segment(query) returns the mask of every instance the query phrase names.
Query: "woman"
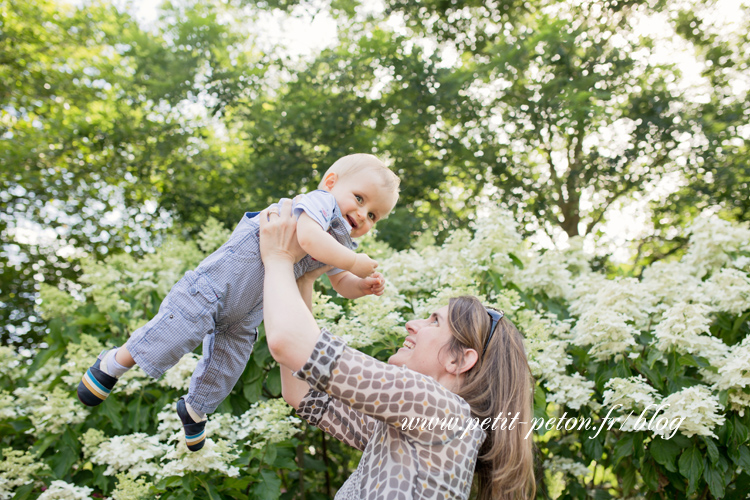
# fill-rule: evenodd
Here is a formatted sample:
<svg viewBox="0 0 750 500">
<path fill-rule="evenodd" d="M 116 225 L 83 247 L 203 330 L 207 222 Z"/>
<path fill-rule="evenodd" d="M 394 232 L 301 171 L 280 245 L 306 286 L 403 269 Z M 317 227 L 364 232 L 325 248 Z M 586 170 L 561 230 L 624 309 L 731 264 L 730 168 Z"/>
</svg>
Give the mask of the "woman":
<svg viewBox="0 0 750 500">
<path fill-rule="evenodd" d="M 342 441 L 364 451 L 359 466 L 337 493 L 336 499 L 468 498 L 474 475 L 479 499 L 525 499 L 534 497 L 533 443 L 525 439 L 531 420 L 533 387 L 519 331 L 500 313 L 486 309 L 474 296 L 451 299 L 448 305 L 434 312 L 428 319 L 408 321 L 404 346 L 389 359 L 388 365 L 346 346 L 342 341 L 318 327 L 309 309 L 314 276 L 306 276 L 295 282 L 292 264 L 305 253 L 297 243 L 290 202 L 284 201 L 279 212 L 270 212 L 261 217 L 261 255 L 265 266 L 264 299 L 265 329 L 270 352 L 282 366 L 283 397 L 304 419 Z"/>
</svg>

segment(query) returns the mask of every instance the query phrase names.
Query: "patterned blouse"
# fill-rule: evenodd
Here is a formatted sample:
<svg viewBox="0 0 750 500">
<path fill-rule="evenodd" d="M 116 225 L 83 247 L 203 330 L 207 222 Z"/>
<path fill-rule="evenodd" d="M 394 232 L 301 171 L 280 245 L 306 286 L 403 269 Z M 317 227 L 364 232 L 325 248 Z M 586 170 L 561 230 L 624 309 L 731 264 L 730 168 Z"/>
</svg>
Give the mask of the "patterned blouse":
<svg viewBox="0 0 750 500">
<path fill-rule="evenodd" d="M 486 433 L 476 426 L 468 432 L 463 430 L 472 417 L 468 403 L 430 377 L 406 368 L 386 364 L 345 345 L 343 341 L 324 329 L 307 363 L 294 376 L 307 382 L 312 388 L 301 401 L 298 415 L 339 440 L 363 451 L 359 465 L 335 496 L 335 500 L 416 499 L 466 499 L 469 495 L 478 452 Z"/>
</svg>

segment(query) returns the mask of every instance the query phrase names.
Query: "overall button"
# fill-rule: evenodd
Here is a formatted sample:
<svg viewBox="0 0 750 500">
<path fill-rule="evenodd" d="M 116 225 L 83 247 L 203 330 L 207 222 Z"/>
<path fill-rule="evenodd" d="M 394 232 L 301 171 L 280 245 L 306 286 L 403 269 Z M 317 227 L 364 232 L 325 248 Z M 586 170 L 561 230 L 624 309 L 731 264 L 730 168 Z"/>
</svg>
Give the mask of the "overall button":
<svg viewBox="0 0 750 500">
<path fill-rule="evenodd" d="M 337 219 L 331 222 L 331 227 L 336 228 L 338 227 L 339 223 Z"/>
<path fill-rule="evenodd" d="M 195 285 L 191 285 L 193 286 L 190 286 L 189 290 L 188 290 L 191 295 L 193 295 L 197 294 L 198 291 L 196 286 Z"/>
</svg>

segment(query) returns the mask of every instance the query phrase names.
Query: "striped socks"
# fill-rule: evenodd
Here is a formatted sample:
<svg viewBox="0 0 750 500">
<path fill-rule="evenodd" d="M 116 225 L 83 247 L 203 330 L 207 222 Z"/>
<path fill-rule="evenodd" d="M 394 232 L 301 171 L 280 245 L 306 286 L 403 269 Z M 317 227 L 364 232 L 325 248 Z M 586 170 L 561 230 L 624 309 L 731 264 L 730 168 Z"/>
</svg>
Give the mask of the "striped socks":
<svg viewBox="0 0 750 500">
<path fill-rule="evenodd" d="M 117 362 L 116 358 L 116 354 L 119 348 L 116 347 L 110 350 L 101 358 L 100 369 L 112 377 L 119 378 L 130 369 L 130 367 L 126 367 Z"/>
</svg>

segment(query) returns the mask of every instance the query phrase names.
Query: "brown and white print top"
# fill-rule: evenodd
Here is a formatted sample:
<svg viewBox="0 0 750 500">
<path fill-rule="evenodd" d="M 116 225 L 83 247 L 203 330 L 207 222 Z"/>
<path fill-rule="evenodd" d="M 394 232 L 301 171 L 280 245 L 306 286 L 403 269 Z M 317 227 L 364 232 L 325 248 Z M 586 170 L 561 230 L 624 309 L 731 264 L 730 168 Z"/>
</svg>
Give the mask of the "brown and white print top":
<svg viewBox="0 0 750 500">
<path fill-rule="evenodd" d="M 471 418 L 470 407 L 464 400 L 431 378 L 407 368 L 389 365 L 346 346 L 343 341 L 324 329 L 308 361 L 295 375 L 309 383 L 312 388 L 302 400 L 298 412 L 302 418 L 340 440 L 363 451 L 359 465 L 335 496 L 335 500 L 466 499 L 469 495 L 478 452 L 485 438 L 485 432 L 478 428 L 464 431 Z"/>
</svg>

